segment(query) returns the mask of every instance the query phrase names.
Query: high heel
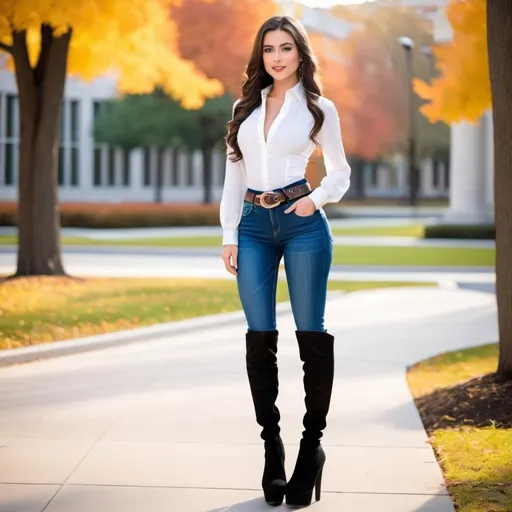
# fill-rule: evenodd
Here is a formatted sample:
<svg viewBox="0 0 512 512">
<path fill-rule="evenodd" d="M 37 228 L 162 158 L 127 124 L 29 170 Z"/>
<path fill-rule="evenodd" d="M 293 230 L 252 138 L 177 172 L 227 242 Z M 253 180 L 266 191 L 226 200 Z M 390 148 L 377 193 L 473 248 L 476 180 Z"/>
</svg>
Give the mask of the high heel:
<svg viewBox="0 0 512 512">
<path fill-rule="evenodd" d="M 323 470 L 323 466 L 317 477 L 315 485 L 315 501 L 320 501 L 321 497 L 321 489 Z"/>
<path fill-rule="evenodd" d="M 319 502 L 321 494 L 322 475 L 326 457 L 320 442 L 326 425 L 326 419 L 330 404 L 334 375 L 334 337 L 326 332 L 310 331 L 296 331 L 299 348 L 300 357 L 303 362 L 306 413 L 303 422 L 305 428 L 301 442 L 297 460 L 293 474 L 286 488 L 286 502 L 288 506 L 295 508 L 305 507 L 310 505 L 315 490 L 315 499 Z"/>
<path fill-rule="evenodd" d="M 313 491 L 315 491 L 315 500 L 320 502 L 321 494 L 321 488 L 323 469 L 326 458 L 325 454 L 320 444 L 315 447 L 306 442 L 308 441 L 302 440 L 296 465 L 292 477 L 286 487 L 286 503 L 289 507 L 298 508 L 309 506 L 312 503 Z"/>
<path fill-rule="evenodd" d="M 271 506 L 280 506 L 284 499 L 286 480 L 285 469 L 284 465 L 285 461 L 285 453 L 283 444 L 279 435 L 275 440 L 269 441 L 265 441 L 265 465 L 262 480 L 262 487 L 266 503 Z"/>
</svg>

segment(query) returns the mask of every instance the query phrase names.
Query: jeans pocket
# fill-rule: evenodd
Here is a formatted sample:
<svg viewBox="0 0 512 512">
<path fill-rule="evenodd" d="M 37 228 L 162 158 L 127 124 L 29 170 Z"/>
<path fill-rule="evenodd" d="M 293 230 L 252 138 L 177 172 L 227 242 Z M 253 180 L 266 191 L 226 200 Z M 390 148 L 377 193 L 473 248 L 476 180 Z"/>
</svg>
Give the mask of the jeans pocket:
<svg viewBox="0 0 512 512">
<path fill-rule="evenodd" d="M 242 215 L 244 217 L 250 214 L 251 212 L 254 208 L 254 204 L 248 201 L 244 201 Z"/>
<path fill-rule="evenodd" d="M 307 215 L 301 215 L 297 214 L 295 210 L 293 212 L 296 216 L 297 217 L 307 219 L 315 216 L 316 212 L 316 211 L 311 214 Z"/>
</svg>

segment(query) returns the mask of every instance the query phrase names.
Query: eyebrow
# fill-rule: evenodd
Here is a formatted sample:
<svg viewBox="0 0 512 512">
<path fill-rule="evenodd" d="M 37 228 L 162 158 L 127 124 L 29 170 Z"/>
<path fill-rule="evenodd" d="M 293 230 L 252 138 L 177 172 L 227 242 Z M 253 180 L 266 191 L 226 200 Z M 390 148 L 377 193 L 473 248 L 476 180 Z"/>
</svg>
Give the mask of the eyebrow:
<svg viewBox="0 0 512 512">
<path fill-rule="evenodd" d="M 285 43 L 284 43 L 279 46 L 282 47 L 288 45 L 293 45 L 293 43 L 289 42 Z M 266 44 L 268 45 L 263 45 L 263 47 L 270 47 L 274 48 L 272 47 L 274 46 Z"/>
</svg>

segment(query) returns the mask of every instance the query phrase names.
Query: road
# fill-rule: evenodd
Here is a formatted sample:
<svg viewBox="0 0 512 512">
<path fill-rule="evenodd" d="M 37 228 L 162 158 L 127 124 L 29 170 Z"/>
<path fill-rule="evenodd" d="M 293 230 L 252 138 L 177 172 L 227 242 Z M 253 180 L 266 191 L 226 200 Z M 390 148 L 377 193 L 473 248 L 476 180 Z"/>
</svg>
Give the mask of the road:
<svg viewBox="0 0 512 512">
<path fill-rule="evenodd" d="M 63 262 L 68 273 L 79 276 L 94 277 L 189 277 L 233 279 L 225 270 L 221 261 L 219 248 L 171 248 L 123 247 L 68 247 L 63 252 Z M 446 287 L 462 286 L 469 289 L 493 292 L 495 280 L 494 269 L 478 267 L 405 267 L 383 266 L 346 266 L 336 265 L 331 268 L 330 280 L 371 281 L 434 282 Z M 15 247 L 0 247 L 0 275 L 8 275 L 15 271 L 16 251 Z"/>
</svg>

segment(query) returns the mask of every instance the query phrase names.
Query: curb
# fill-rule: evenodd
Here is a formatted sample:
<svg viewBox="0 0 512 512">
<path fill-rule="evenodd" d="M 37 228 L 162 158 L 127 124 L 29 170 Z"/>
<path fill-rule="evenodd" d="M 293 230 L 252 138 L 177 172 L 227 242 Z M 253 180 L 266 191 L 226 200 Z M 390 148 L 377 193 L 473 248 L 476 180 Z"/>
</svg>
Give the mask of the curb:
<svg viewBox="0 0 512 512">
<path fill-rule="evenodd" d="M 243 311 L 217 314 L 158 324 L 151 326 L 102 334 L 80 338 L 45 343 L 13 349 L 0 350 L 0 368 L 25 363 L 34 362 L 46 359 L 110 348 L 177 335 L 210 328 L 214 328 L 236 324 L 245 324 L 246 320 Z M 276 304 L 276 314 L 291 313 L 291 306 L 289 301 Z M 343 291 L 334 291 L 327 294 L 327 301 L 345 294 Z"/>
</svg>

